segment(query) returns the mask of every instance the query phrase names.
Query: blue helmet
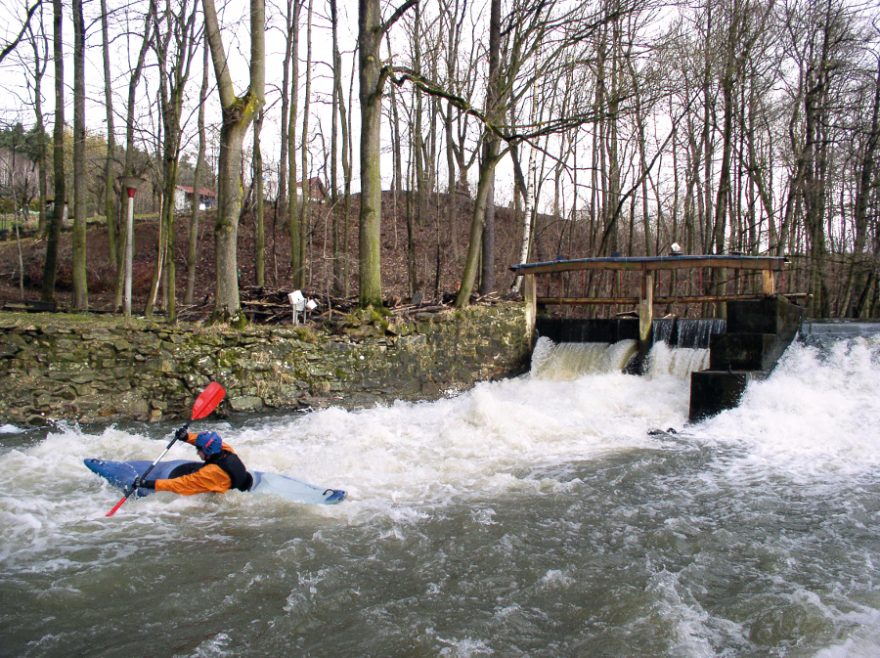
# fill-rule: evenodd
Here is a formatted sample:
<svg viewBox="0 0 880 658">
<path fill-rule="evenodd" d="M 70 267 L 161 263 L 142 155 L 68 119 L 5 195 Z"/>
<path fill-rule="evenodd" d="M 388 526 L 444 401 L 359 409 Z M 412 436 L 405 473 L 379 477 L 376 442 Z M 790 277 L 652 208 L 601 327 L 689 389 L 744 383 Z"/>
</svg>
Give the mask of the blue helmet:
<svg viewBox="0 0 880 658">
<path fill-rule="evenodd" d="M 209 457 L 220 453 L 222 448 L 222 438 L 215 432 L 202 432 L 197 435 L 194 443 L 196 447 Z"/>
</svg>

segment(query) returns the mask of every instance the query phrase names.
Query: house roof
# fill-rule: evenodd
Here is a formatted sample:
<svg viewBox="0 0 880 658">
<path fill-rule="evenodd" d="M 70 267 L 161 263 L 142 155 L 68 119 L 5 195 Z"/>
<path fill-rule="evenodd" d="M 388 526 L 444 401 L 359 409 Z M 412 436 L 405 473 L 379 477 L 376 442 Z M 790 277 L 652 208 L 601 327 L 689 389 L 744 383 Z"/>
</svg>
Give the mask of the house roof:
<svg viewBox="0 0 880 658">
<path fill-rule="evenodd" d="M 298 181 L 296 185 L 297 188 L 303 188 L 305 183 L 307 183 L 310 193 L 318 192 L 321 196 L 326 197 L 326 190 L 322 180 L 318 176 L 309 178 L 307 181 Z"/>
<path fill-rule="evenodd" d="M 208 188 L 202 187 L 199 191 L 200 196 L 215 197 L 216 193 L 212 190 Z M 176 188 L 190 194 L 194 193 L 194 188 L 191 186 L 181 185 L 177 185 Z"/>
</svg>

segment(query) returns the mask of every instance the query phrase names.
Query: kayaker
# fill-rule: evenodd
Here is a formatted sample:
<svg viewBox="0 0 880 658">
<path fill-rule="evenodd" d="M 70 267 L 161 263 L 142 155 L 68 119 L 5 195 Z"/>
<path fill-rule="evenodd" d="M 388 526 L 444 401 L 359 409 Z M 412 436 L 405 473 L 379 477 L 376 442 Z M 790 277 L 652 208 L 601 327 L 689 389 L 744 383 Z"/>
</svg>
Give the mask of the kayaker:
<svg viewBox="0 0 880 658">
<path fill-rule="evenodd" d="M 189 433 L 181 427 L 176 436 L 178 441 L 184 441 L 195 446 L 203 463 L 196 462 L 183 464 L 172 471 L 167 479 L 135 481 L 134 486 L 185 495 L 192 495 L 204 493 L 224 493 L 230 489 L 249 490 L 253 483 L 253 478 L 231 446 L 223 442 L 219 434 L 212 432 Z"/>
</svg>

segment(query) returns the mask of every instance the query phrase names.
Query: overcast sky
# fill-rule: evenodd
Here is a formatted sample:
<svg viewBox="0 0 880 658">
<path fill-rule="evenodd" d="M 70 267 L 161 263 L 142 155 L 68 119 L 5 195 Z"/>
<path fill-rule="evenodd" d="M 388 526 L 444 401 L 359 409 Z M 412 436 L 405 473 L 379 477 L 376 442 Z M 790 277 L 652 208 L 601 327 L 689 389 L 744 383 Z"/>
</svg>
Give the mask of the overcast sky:
<svg viewBox="0 0 880 658">
<path fill-rule="evenodd" d="M 127 9 L 112 11 L 111 40 L 116 142 L 124 141 L 124 117 L 129 81 L 143 34 L 143 14 L 146 2 L 135 1 L 126 5 Z M 280 130 L 280 92 L 284 46 L 283 11 L 270 2 L 266 7 L 267 31 L 266 117 L 262 132 L 264 161 L 267 166 L 277 166 Z M 20 122 L 29 128 L 35 121 L 28 71 L 32 57 L 30 44 L 25 42 L 0 65 L 0 121 L 5 127 Z M 321 124 L 329 147 L 329 105 L 332 87 L 330 63 L 332 43 L 328 19 L 323 16 L 325 1 L 317 0 L 313 28 L 312 46 L 313 72 L 309 133 L 316 134 Z M 103 87 L 102 38 L 99 17 L 100 3 L 96 0 L 85 0 L 88 56 L 86 75 L 88 94 L 86 119 L 89 130 L 102 135 L 107 131 Z M 247 87 L 247 62 L 250 48 L 249 19 L 246 3 L 234 2 L 221 16 L 224 38 L 237 93 L 242 93 Z M 339 2 L 339 37 L 345 76 L 344 87 L 347 95 L 357 30 L 357 5 L 343 0 Z M 155 114 L 148 111 L 150 100 L 157 92 L 157 78 L 153 56 L 138 91 L 138 125 L 145 141 L 155 132 Z M 188 104 L 184 111 L 186 152 L 195 153 L 197 142 L 195 111 L 201 77 L 201 54 L 195 60 L 187 89 Z M 6 44 L 18 34 L 26 11 L 25 0 L 5 0 L 0 6 L 0 39 Z M 64 36 L 66 57 L 65 76 L 68 92 L 66 100 L 66 122 L 72 123 L 73 31 L 69 8 L 65 2 Z M 43 83 L 43 106 L 47 127 L 51 131 L 54 108 L 54 68 L 50 62 Z M 306 17 L 303 11 L 300 39 L 301 87 L 304 83 L 306 49 Z M 208 122 L 219 122 L 219 102 L 213 89 L 208 101 Z M 52 29 L 51 3 L 45 3 L 42 20 L 48 31 Z M 312 148 L 316 162 L 322 147 L 316 142 Z M 357 84 L 355 80 L 352 99 L 357 102 Z M 107 5 L 119 5 L 118 1 L 110 0 Z"/>
</svg>

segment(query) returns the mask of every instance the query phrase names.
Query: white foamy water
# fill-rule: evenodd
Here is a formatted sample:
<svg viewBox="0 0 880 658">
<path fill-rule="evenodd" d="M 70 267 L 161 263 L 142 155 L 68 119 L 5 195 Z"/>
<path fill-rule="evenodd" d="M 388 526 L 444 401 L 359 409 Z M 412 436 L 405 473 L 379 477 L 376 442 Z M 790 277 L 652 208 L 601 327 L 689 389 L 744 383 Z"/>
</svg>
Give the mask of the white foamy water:
<svg viewBox="0 0 880 658">
<path fill-rule="evenodd" d="M 589 374 L 621 372 L 637 350 L 637 343 L 633 340 L 624 340 L 613 344 L 601 343 L 563 343 L 557 344 L 545 337 L 540 337 L 535 346 L 532 357 L 531 373 L 534 377 L 558 380 L 574 380 Z"/>
<path fill-rule="evenodd" d="M 739 407 L 725 412 L 702 424 L 700 434 L 720 442 L 741 445 L 745 451 L 736 467 L 757 477 L 780 473 L 795 480 L 828 481 L 876 472 L 880 462 L 880 352 L 877 339 L 858 338 L 835 343 L 827 351 L 798 344 L 789 349 L 769 379 L 751 383 Z"/>
<path fill-rule="evenodd" d="M 666 343 L 661 341 L 654 344 L 649 352 L 647 376 L 653 378 L 666 375 L 670 375 L 681 378 L 688 378 L 691 373 L 709 368 L 710 356 L 709 349 L 703 348 L 672 348 Z"/>
<path fill-rule="evenodd" d="M 456 397 L 423 403 L 396 403 L 358 411 L 337 409 L 241 422 L 199 421 L 198 427 L 217 429 L 252 469 L 282 473 L 350 493 L 338 507 L 305 507 L 246 493 L 181 498 L 165 494 L 127 503 L 112 520 L 103 516 L 120 494 L 81 465 L 85 457 L 152 460 L 162 451 L 173 427 L 109 427 L 94 432 L 63 424 L 41 438 L 13 430 L 0 439 L 0 600 L 19 603 L 0 608 L 0 646 L 13 655 L 136 654 L 146 641 L 186 655 L 391 655 L 405 653 L 425 655 L 769 655 L 874 656 L 880 649 L 880 600 L 872 583 L 880 578 L 880 346 L 870 338 L 855 338 L 824 350 L 795 344 L 769 379 L 750 385 L 740 407 L 693 426 L 688 425 L 689 372 L 702 366 L 705 353 L 654 346 L 647 377 L 621 374 L 632 345 L 580 349 L 539 343 L 530 375 L 481 385 Z M 175 445 L 167 459 L 193 458 L 192 448 Z"/>
</svg>

